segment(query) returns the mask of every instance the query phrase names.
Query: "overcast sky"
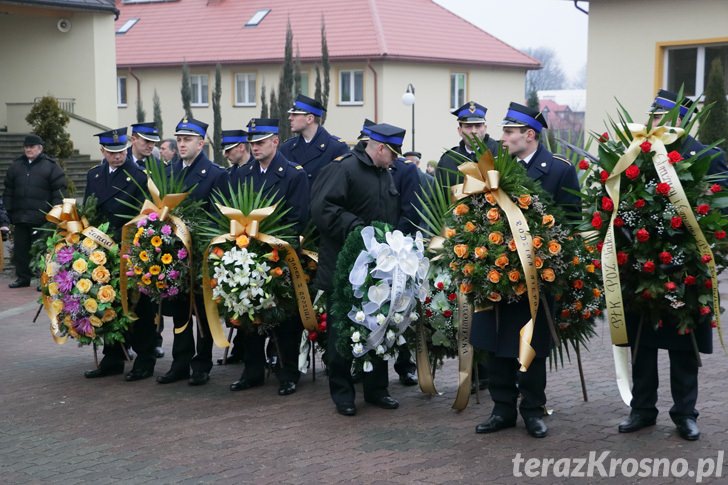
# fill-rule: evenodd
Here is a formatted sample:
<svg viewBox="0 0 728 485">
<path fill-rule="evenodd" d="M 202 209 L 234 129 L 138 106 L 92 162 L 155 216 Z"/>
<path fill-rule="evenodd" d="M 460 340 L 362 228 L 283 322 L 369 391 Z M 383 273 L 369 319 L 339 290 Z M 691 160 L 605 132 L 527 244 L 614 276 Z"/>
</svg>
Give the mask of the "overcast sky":
<svg viewBox="0 0 728 485">
<path fill-rule="evenodd" d="M 576 9 L 572 1 L 560 0 L 434 0 L 434 1 L 503 41 L 519 49 L 542 47 L 550 47 L 556 51 L 565 74 L 571 79 L 579 75 L 586 63 L 587 49 L 587 32 L 588 16 Z M 588 2 L 580 1 L 579 5 L 588 11 Z"/>
</svg>

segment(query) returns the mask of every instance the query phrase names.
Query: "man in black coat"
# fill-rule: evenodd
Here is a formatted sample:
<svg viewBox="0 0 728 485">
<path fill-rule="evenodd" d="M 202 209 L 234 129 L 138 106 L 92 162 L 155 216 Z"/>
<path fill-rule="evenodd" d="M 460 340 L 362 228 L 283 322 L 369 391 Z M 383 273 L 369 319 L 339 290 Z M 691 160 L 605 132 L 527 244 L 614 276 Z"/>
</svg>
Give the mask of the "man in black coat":
<svg viewBox="0 0 728 485">
<path fill-rule="evenodd" d="M 3 198 L 5 208 L 14 227 L 14 241 L 13 260 L 16 270 L 17 279 L 9 284 L 10 288 L 28 287 L 33 276 L 30 267 L 30 252 L 33 241 L 38 237 L 34 228 L 45 224 L 45 213 L 54 205 L 61 203 L 66 187 L 66 179 L 63 170 L 54 160 L 43 153 L 44 143 L 39 136 L 31 134 L 24 138 L 24 154 L 13 161 L 6 174 Z"/>
<path fill-rule="evenodd" d="M 140 205 L 144 197 L 142 190 L 146 183 L 146 175 L 135 163 L 126 157 L 127 141 L 127 128 L 119 128 L 94 135 L 99 137 L 100 149 L 103 158 L 102 163 L 94 167 L 87 173 L 84 200 L 93 195 L 97 200 L 97 212 L 109 221 L 110 235 L 117 244 L 121 244 L 121 236 L 122 228 L 137 212 L 126 204 Z M 151 376 L 155 365 L 154 344 L 155 328 L 152 315 L 148 315 L 141 311 L 144 305 L 140 299 L 140 304 L 137 308 L 139 319 L 135 321 L 128 335 L 131 344 L 137 354 L 132 370 L 127 376 L 127 380 L 137 380 Z M 120 342 L 103 346 L 103 357 L 97 368 L 84 373 L 86 378 L 98 378 L 122 373 L 124 369 L 124 353 Z"/>
<path fill-rule="evenodd" d="M 154 122 L 145 122 L 131 125 L 131 132 L 130 145 L 127 152 L 127 158 L 135 163 L 141 168 L 145 169 L 147 159 L 151 157 L 158 161 L 153 154 L 154 147 L 160 140 L 159 132 Z"/>
<path fill-rule="evenodd" d="M 355 230 L 377 221 L 396 225 L 401 214 L 399 195 L 389 169 L 400 152 L 405 130 L 386 124 L 376 124 L 369 127 L 369 140 L 364 150 L 355 150 L 324 168 L 314 184 L 311 211 L 313 220 L 321 234 L 319 256 L 319 265 L 314 286 L 320 290 L 331 293 L 337 257 L 348 235 Z M 355 392 L 350 371 L 352 360 L 352 355 L 341 355 L 336 348 L 337 334 L 336 323 L 328 326 L 329 384 L 332 398 L 340 414 L 350 416 L 356 415 Z M 375 358 L 373 372 L 365 372 L 363 378 L 365 401 L 386 409 L 396 409 L 400 404 L 389 395 L 387 362 Z"/>
<path fill-rule="evenodd" d="M 544 305 L 539 305 L 531 345 L 537 353 L 527 372 L 520 372 L 518 360 L 519 331 L 530 319 L 529 302 L 524 299 L 519 302 L 510 304 L 498 303 L 499 309 L 474 313 L 471 341 L 474 346 L 488 351 L 488 388 L 495 405 L 489 419 L 476 427 L 476 433 L 489 433 L 515 426 L 518 410 L 523 418 L 527 431 L 532 437 L 545 437 L 548 430 L 542 418 L 545 403 L 546 371 L 545 361 L 550 349 L 551 341 Z M 568 210 L 576 212 L 579 206 L 579 198 L 563 189 L 580 190 L 575 169 L 569 162 L 550 153 L 539 141 L 540 133 L 548 126 L 542 114 L 525 106 L 511 102 L 503 123 L 503 134 L 501 142 L 519 162 L 527 166 L 527 175 L 540 183 L 543 188 L 552 195 L 556 203 Z M 520 405 L 517 410 L 517 401 L 519 390 L 522 397 Z"/>
<path fill-rule="evenodd" d="M 666 306 L 664 314 L 660 316 L 663 323 L 660 328 L 656 328 L 654 317 L 638 314 L 626 314 L 628 338 L 631 346 L 637 345 L 636 358 L 632 363 L 633 384 L 630 416 L 619 425 L 618 430 L 622 433 L 629 433 L 655 424 L 658 411 L 656 407 L 658 386 L 658 349 L 668 349 L 670 364 L 670 383 L 673 405 L 670 410 L 670 415 L 681 437 L 690 441 L 699 439 L 700 431 L 696 421 L 699 414 L 695 407 L 698 394 L 698 358 L 693 342 L 693 337 L 699 353 L 711 354 L 713 349 L 712 327 L 709 321 L 702 322 L 692 334 L 677 334 L 677 323 L 670 316 L 670 308 Z M 653 127 L 659 125 L 668 113 L 677 111 L 676 126 L 680 125 L 692 106 L 692 101 L 686 98 L 679 100 L 677 94 L 660 89 L 650 109 Z M 666 149 L 679 151 L 686 159 L 704 150 L 705 146 L 686 133 L 681 139 Z M 702 156 L 707 157 L 713 156 L 708 174 L 728 173 L 725 154 L 722 150 L 715 148 Z M 728 179 L 724 178 L 720 183 L 726 188 Z"/>
<path fill-rule="evenodd" d="M 291 131 L 296 134 L 284 142 L 279 150 L 286 159 L 303 167 L 308 177 L 311 187 L 320 170 L 336 158 L 348 153 L 349 149 L 347 145 L 337 137 L 330 134 L 320 124 L 321 117 L 326 110 L 321 103 L 309 97 L 299 94 L 295 99 L 293 107 L 288 111 Z"/>
<path fill-rule="evenodd" d="M 157 383 L 164 384 L 189 378 L 189 385 L 202 385 L 208 382 L 212 363 L 212 350 L 213 342 L 204 308 L 204 302 L 201 294 L 194 294 L 197 311 L 197 318 L 200 328 L 197 334 L 197 342 L 195 346 L 193 316 L 190 317 L 187 303 L 190 293 L 177 296 L 179 304 L 173 305 L 173 320 L 175 330 L 173 344 L 173 360 L 170 370 L 165 374 L 157 378 Z M 189 191 L 191 200 L 203 200 L 205 210 L 210 210 L 212 192 L 225 172 L 223 168 L 210 161 L 204 153 L 205 138 L 208 125 L 195 119 L 183 118 L 176 127 L 175 133 L 180 155 L 179 161 L 167 166 L 168 174 L 173 175 L 183 174 L 184 190 Z M 195 289 L 189 289 L 193 294 Z"/>
<path fill-rule="evenodd" d="M 308 178 L 302 167 L 289 161 L 278 151 L 279 141 L 278 135 L 279 127 L 277 119 L 252 119 L 248 125 L 248 140 L 254 160 L 230 173 L 229 181 L 234 191 L 239 184 L 252 183 L 253 189 L 257 191 L 264 187 L 267 194 L 276 194 L 276 203 L 283 203 L 285 207 L 290 209 L 283 219 L 284 223 L 292 223 L 298 235 L 302 233 L 309 217 L 309 193 Z M 299 346 L 303 329 L 301 319 L 296 311 L 280 323 L 271 337 L 277 339 L 279 352 L 276 372 L 279 382 L 278 394 L 284 396 L 294 393 L 300 376 L 298 365 Z M 265 363 L 265 337 L 255 330 L 242 336 L 244 370 L 240 379 L 231 384 L 230 391 L 239 391 L 262 385 L 264 381 Z M 222 192 L 228 192 L 227 182 Z"/>
<path fill-rule="evenodd" d="M 458 120 L 458 133 L 461 138 L 459 145 L 451 148 L 451 150 L 475 162 L 475 151 L 470 145 L 469 138 L 473 136 L 482 140 L 494 156 L 498 153 L 498 142 L 494 140 L 486 133 L 487 127 L 485 117 L 487 112 L 487 108 L 473 101 L 469 102 L 451 112 Z M 438 163 L 435 173 L 435 177 L 439 184 L 448 188 L 455 184 L 462 182 L 462 176 L 458 171 L 458 166 L 463 162 L 448 151 L 443 154 Z"/>
</svg>

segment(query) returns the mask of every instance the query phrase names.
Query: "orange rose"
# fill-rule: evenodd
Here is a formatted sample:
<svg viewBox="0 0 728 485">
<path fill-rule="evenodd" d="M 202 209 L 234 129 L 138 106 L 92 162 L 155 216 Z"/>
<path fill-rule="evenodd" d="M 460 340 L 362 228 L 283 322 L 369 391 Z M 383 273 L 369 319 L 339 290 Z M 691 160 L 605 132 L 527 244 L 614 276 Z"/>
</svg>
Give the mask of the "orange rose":
<svg viewBox="0 0 728 485">
<path fill-rule="evenodd" d="M 491 292 L 487 295 L 487 299 L 493 302 L 497 302 L 501 301 L 502 297 L 500 293 L 496 292 Z"/>
<path fill-rule="evenodd" d="M 547 214 L 542 217 L 542 225 L 546 226 L 550 228 L 554 226 L 555 222 L 553 215 Z"/>
<path fill-rule="evenodd" d="M 465 224 L 464 229 L 467 232 L 473 233 L 477 228 L 477 226 L 471 222 L 469 221 Z"/>
<path fill-rule="evenodd" d="M 446 228 L 445 231 L 445 236 L 448 240 L 449 239 L 455 236 L 457 233 L 454 229 L 450 228 Z"/>
<path fill-rule="evenodd" d="M 104 312 L 102 319 L 101 317 L 102 322 L 107 322 L 111 321 L 116 318 L 116 312 L 111 308 L 107 308 Z"/>
<path fill-rule="evenodd" d="M 544 281 L 549 282 L 553 282 L 555 279 L 555 274 L 554 270 L 550 268 L 545 268 L 547 269 L 543 269 L 541 273 L 541 277 Z"/>
<path fill-rule="evenodd" d="M 543 266 L 543 261 L 540 257 L 536 256 L 534 260 L 534 264 L 537 269 L 541 269 Z"/>
<path fill-rule="evenodd" d="M 578 289 L 582 289 L 584 286 L 584 282 L 580 279 L 576 279 L 572 284 L 573 288 Z"/>
<path fill-rule="evenodd" d="M 494 269 L 490 270 L 487 276 L 487 278 L 491 283 L 496 284 L 500 282 L 501 277 L 501 273 Z"/>
<path fill-rule="evenodd" d="M 99 288 L 97 295 L 98 300 L 102 303 L 108 303 L 113 302 L 116 296 L 116 293 L 114 289 L 111 285 L 104 285 Z"/>
<path fill-rule="evenodd" d="M 533 238 L 533 246 L 535 249 L 539 249 L 541 248 L 543 244 L 543 239 L 539 236 L 537 236 Z"/>
<path fill-rule="evenodd" d="M 246 248 L 249 244 L 249 239 L 246 235 L 242 234 L 236 238 L 236 245 L 240 248 Z"/>
<path fill-rule="evenodd" d="M 532 202 L 532 197 L 528 194 L 524 194 L 519 196 L 517 200 L 518 204 L 521 209 L 526 209 L 530 206 Z"/>
<path fill-rule="evenodd" d="M 509 261 L 508 257 L 504 254 L 497 258 L 494 264 L 498 267 L 502 269 L 506 267 L 509 263 Z"/>
<path fill-rule="evenodd" d="M 459 245 L 455 245 L 453 249 L 455 254 L 460 258 L 464 258 L 467 257 L 469 249 L 467 245 L 463 244 L 457 244 Z"/>
<path fill-rule="evenodd" d="M 514 239 L 511 239 L 507 241 L 508 249 L 512 252 L 513 252 L 517 251 L 517 247 Z"/>
<path fill-rule="evenodd" d="M 500 219 L 500 211 L 499 209 L 494 207 L 489 209 L 486 214 L 486 218 L 490 223 L 494 223 Z"/>
<path fill-rule="evenodd" d="M 212 250 L 212 252 L 216 257 L 221 258 L 222 258 L 224 254 L 224 250 L 220 247 L 219 246 L 215 246 Z"/>
<path fill-rule="evenodd" d="M 461 203 L 456 206 L 453 210 L 454 215 L 459 216 L 461 216 L 468 213 L 470 209 L 469 208 L 467 204 Z"/>
<path fill-rule="evenodd" d="M 216 279 L 214 278 L 210 278 L 209 283 L 211 289 L 217 287 L 218 283 Z"/>
<path fill-rule="evenodd" d="M 572 263 L 575 267 L 576 266 L 580 263 L 580 260 L 578 256 L 574 256 L 572 259 Z"/>
<path fill-rule="evenodd" d="M 467 282 L 462 282 L 459 287 L 461 293 L 466 294 L 472 292 L 473 286 L 471 283 Z"/>
<path fill-rule="evenodd" d="M 480 247 L 476 247 L 474 251 L 476 259 L 483 259 L 487 256 L 488 252 L 487 248 L 482 246 L 478 246 Z"/>
<path fill-rule="evenodd" d="M 504 242 L 504 238 L 502 233 L 498 231 L 494 231 L 489 234 L 489 241 L 494 244 L 501 244 Z"/>
<path fill-rule="evenodd" d="M 593 264 L 589 264 L 585 266 L 586 271 L 590 273 L 594 273 L 595 271 L 595 267 Z"/>
<path fill-rule="evenodd" d="M 580 311 L 583 309 L 583 305 L 581 301 L 576 301 L 574 304 L 574 308 L 576 311 Z"/>
<path fill-rule="evenodd" d="M 466 263 L 462 269 L 463 274 L 466 276 L 472 276 L 473 273 L 475 268 L 474 264 L 470 263 L 467 264 Z"/>
<path fill-rule="evenodd" d="M 588 310 L 582 314 L 582 318 L 586 320 L 589 320 L 587 319 L 591 318 L 591 312 Z"/>
<path fill-rule="evenodd" d="M 519 296 L 524 294 L 527 290 L 525 283 L 521 282 L 514 288 L 514 292 Z"/>
<path fill-rule="evenodd" d="M 485 194 L 485 198 L 487 202 L 491 205 L 496 205 L 496 201 L 495 196 L 491 193 L 489 192 Z"/>
<path fill-rule="evenodd" d="M 509 281 L 514 283 L 518 282 L 521 276 L 519 271 L 517 270 L 513 270 L 508 273 L 508 275 Z"/>
<path fill-rule="evenodd" d="M 587 251 L 587 252 L 592 253 L 596 250 L 595 246 L 591 245 L 586 245 L 585 247 Z"/>
<path fill-rule="evenodd" d="M 592 291 L 594 297 L 599 298 L 601 295 L 601 290 L 597 288 L 594 288 Z"/>
<path fill-rule="evenodd" d="M 558 255 L 561 251 L 561 246 L 557 241 L 553 240 L 550 240 L 548 244 L 548 250 L 550 254 L 554 255 Z"/>
<path fill-rule="evenodd" d="M 283 275 L 283 271 L 282 268 L 278 267 L 274 267 L 276 268 L 272 268 L 269 273 L 274 277 L 280 277 Z"/>
<path fill-rule="evenodd" d="M 449 268 L 453 271 L 457 271 L 459 267 L 458 263 L 454 262 L 452 262 L 449 264 Z"/>
</svg>

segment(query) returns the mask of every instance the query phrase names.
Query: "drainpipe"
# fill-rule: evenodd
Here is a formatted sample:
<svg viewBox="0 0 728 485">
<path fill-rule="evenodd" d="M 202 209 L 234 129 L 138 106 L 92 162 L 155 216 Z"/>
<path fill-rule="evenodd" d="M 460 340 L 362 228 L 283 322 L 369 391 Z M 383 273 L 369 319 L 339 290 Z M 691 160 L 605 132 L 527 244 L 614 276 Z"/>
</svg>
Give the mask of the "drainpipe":
<svg viewBox="0 0 728 485">
<path fill-rule="evenodd" d="M 578 4 L 579 1 L 585 1 L 583 0 L 573 0 L 574 7 L 578 10 L 587 15 L 590 13 L 582 7 L 581 8 Z"/>
<path fill-rule="evenodd" d="M 373 75 L 374 79 L 374 122 L 379 124 L 378 117 L 378 75 L 376 71 L 371 64 L 371 59 L 367 59 L 367 66 L 371 71 Z"/>
<path fill-rule="evenodd" d="M 137 103 L 141 103 L 141 82 L 137 75 L 133 72 L 131 67 L 129 67 L 128 70 L 128 74 L 136 80 L 137 88 Z"/>
</svg>

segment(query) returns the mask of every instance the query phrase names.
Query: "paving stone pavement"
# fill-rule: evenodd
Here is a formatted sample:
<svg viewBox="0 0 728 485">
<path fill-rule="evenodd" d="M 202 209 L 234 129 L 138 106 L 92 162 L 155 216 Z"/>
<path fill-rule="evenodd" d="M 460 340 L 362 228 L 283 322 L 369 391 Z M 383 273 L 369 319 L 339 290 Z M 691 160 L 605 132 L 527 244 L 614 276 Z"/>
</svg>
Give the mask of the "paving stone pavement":
<svg viewBox="0 0 728 485">
<path fill-rule="evenodd" d="M 694 483 L 696 478 L 620 476 L 620 464 L 615 478 L 603 478 L 597 466 L 592 477 L 566 479 L 555 475 L 553 465 L 547 476 L 529 480 L 523 462 L 514 477 L 514 459 L 519 452 L 522 459 L 588 458 L 590 452 L 607 453 L 606 472 L 611 458 L 650 458 L 685 459 L 692 472 L 698 471 L 698 459 L 717 458 L 728 446 L 728 386 L 725 381 L 728 359 L 716 338 L 716 353 L 704 357 L 700 375 L 699 422 L 703 435 L 698 442 L 686 442 L 678 437 L 667 412 L 670 405 L 669 385 L 660 388 L 658 425 L 630 435 L 618 434 L 617 425 L 630 411 L 620 400 L 615 383 L 608 333 L 600 332 L 583 355 L 589 402 L 583 402 L 575 361 L 548 375 L 549 436 L 544 439 L 529 438 L 520 420 L 517 427 L 490 435 L 475 435 L 474 426 L 488 417 L 492 405 L 486 391 L 459 414 L 451 410 L 456 388 L 456 361 L 448 361 L 435 381 L 442 395 L 430 399 L 414 388 L 401 386 L 391 371 L 390 391 L 401 403 L 399 410 L 387 411 L 364 404 L 359 387 L 357 417 L 338 416 L 329 397 L 327 380 L 320 367 L 315 383 L 305 374 L 295 395 L 279 398 L 274 377 L 262 387 L 232 394 L 227 386 L 240 375 L 241 365 L 216 366 L 207 385 L 193 388 L 182 382 L 161 386 L 151 379 L 127 384 L 121 375 L 88 381 L 82 374 L 94 364 L 92 349 L 76 347 L 72 341 L 60 347 L 50 339 L 47 320 L 42 313 L 36 324 L 30 323 L 37 308 L 35 288 L 8 290 L 11 275 L 7 271 L 0 276 L 0 325 L 2 329 L 0 360 L 0 483 L 16 484 L 33 483 L 159 483 L 491 483 L 500 484 L 541 483 Z M 169 369 L 172 337 L 170 328 L 164 333 L 167 356 L 157 362 L 156 376 Z M 728 483 L 725 458 L 718 477 L 705 478 L 702 483 Z M 662 383 L 669 383 L 667 353 L 661 352 Z M 221 349 L 215 349 L 215 358 L 222 357 Z"/>
</svg>

